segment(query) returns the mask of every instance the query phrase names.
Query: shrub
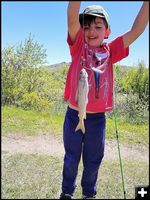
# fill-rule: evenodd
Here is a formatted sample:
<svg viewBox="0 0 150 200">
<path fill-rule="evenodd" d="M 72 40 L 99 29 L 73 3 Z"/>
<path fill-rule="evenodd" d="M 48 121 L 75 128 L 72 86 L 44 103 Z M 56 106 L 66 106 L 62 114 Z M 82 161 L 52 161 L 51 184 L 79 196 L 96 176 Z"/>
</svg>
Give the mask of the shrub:
<svg viewBox="0 0 150 200">
<path fill-rule="evenodd" d="M 38 95 L 37 93 L 33 92 L 31 93 L 25 93 L 22 97 L 22 98 L 19 102 L 19 106 L 26 110 L 44 111 L 50 110 L 50 109 L 53 105 L 53 103 L 48 101 L 47 99 L 44 99 L 39 96 Z"/>
<path fill-rule="evenodd" d="M 134 94 L 130 93 L 126 95 L 123 95 L 119 94 L 116 101 L 116 105 L 117 113 L 119 116 L 119 118 L 121 118 L 125 120 L 127 122 L 139 124 L 144 123 L 148 123 L 149 117 L 149 106 L 147 101 L 144 101 L 144 99 L 140 99 L 137 94 Z"/>
</svg>

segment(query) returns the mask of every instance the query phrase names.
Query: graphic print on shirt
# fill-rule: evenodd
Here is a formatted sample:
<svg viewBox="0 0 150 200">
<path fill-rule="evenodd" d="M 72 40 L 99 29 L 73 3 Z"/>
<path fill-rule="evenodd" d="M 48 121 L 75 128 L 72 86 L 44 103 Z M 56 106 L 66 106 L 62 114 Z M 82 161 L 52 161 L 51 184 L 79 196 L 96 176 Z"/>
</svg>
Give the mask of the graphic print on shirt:
<svg viewBox="0 0 150 200">
<path fill-rule="evenodd" d="M 105 48 L 103 48 L 100 52 L 100 50 L 88 47 L 88 45 L 86 44 L 84 45 L 84 50 L 82 58 L 81 56 L 81 61 L 82 67 L 86 69 L 87 70 L 89 79 L 88 78 L 90 88 L 89 94 L 90 93 L 89 95 L 94 95 L 94 98 L 100 98 L 105 99 L 105 102 L 107 106 L 108 96 L 108 86 L 109 88 L 108 79 L 108 64 L 110 55 L 108 50 Z M 93 92 L 92 90 L 94 90 L 94 94 Z"/>
</svg>

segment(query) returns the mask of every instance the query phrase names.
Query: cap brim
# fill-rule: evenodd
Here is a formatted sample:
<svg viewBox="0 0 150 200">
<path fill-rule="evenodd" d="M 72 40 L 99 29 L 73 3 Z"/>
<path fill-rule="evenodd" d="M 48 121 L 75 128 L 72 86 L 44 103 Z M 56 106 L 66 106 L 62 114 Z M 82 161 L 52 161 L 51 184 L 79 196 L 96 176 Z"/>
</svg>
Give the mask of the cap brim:
<svg viewBox="0 0 150 200">
<path fill-rule="evenodd" d="M 109 25 L 104 15 L 103 14 L 89 13 L 83 14 L 85 13 L 80 13 L 79 16 L 79 20 L 82 25 L 84 19 L 83 18 L 83 17 L 90 16 L 94 16 L 98 17 L 103 18 L 105 19 L 108 27 L 109 27 Z"/>
<path fill-rule="evenodd" d="M 83 20 L 81 19 L 85 16 L 92 15 L 90 16 L 95 16 L 103 18 L 105 18 L 104 15 L 100 14 L 93 13 L 89 13 L 83 14 L 85 13 L 80 13 L 79 15 L 79 19 Z"/>
</svg>

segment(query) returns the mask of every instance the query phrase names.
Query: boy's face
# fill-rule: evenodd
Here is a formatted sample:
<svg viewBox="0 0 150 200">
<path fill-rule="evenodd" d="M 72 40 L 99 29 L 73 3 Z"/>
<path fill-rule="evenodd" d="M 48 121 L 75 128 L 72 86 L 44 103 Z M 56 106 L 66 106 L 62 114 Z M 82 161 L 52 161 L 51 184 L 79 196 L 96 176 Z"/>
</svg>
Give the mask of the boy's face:
<svg viewBox="0 0 150 200">
<path fill-rule="evenodd" d="M 95 47 L 99 47 L 102 43 L 104 39 L 106 32 L 106 26 L 105 22 L 102 18 L 96 17 L 95 20 L 90 23 L 90 25 L 85 25 L 84 28 L 85 39 L 86 43 L 87 43 L 91 46 Z"/>
</svg>

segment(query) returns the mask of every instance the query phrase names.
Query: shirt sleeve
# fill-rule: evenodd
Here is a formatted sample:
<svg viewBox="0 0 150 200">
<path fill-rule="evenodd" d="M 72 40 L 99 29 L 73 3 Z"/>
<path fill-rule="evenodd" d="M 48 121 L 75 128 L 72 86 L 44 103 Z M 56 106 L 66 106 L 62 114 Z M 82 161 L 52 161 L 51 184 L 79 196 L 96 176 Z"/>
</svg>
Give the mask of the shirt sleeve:
<svg viewBox="0 0 150 200">
<path fill-rule="evenodd" d="M 129 55 L 129 47 L 125 48 L 124 49 L 123 38 L 121 35 L 120 37 L 118 37 L 109 43 L 108 44 L 110 49 L 111 55 L 112 64 L 113 64 L 121 60 Z"/>
<path fill-rule="evenodd" d="M 81 49 L 83 46 L 83 33 L 82 28 L 80 28 L 76 36 L 76 38 L 74 42 L 72 42 L 70 36 L 68 32 L 67 42 L 69 46 L 71 56 L 77 55 L 75 54 L 78 53 L 79 49 Z"/>
</svg>

